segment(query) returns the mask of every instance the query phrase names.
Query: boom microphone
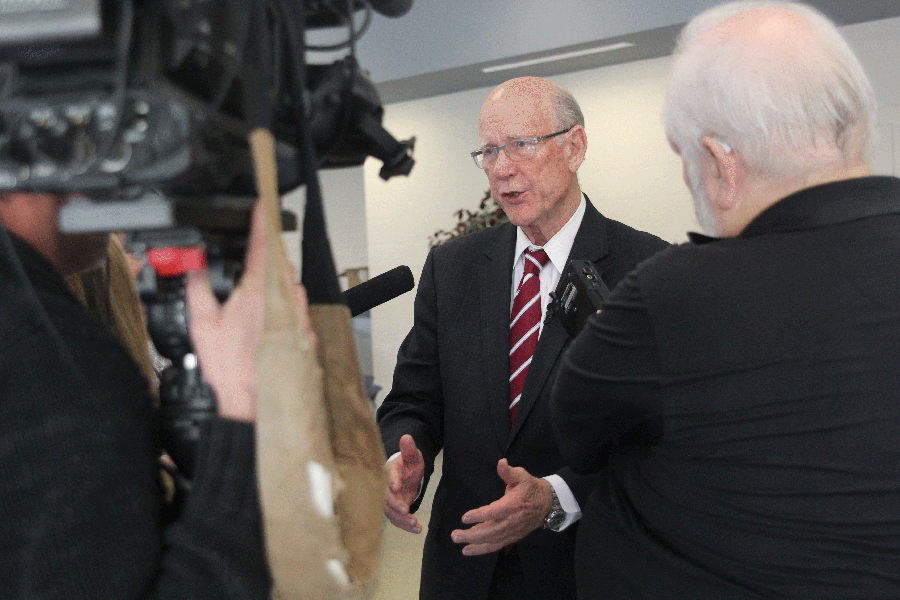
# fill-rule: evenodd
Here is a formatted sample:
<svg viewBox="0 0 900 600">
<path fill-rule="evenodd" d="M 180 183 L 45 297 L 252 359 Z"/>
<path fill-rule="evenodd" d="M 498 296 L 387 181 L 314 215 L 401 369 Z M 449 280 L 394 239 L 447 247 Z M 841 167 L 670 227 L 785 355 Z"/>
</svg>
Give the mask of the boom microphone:
<svg viewBox="0 0 900 600">
<path fill-rule="evenodd" d="M 407 266 L 399 266 L 350 288 L 342 293 L 342 299 L 349 309 L 353 317 L 391 300 L 413 289 L 415 284 L 411 269 Z"/>
<path fill-rule="evenodd" d="M 306 3 L 312 6 L 305 8 L 307 26 L 311 28 L 328 27 L 336 27 L 346 25 L 346 17 L 344 7 L 348 8 L 353 12 L 364 9 L 367 5 L 374 11 L 387 17 L 394 18 L 402 16 L 408 12 L 413 4 L 413 0 L 352 0 L 352 4 L 346 0 L 319 0 L 314 3 Z"/>
<path fill-rule="evenodd" d="M 375 11 L 381 14 L 389 17 L 396 18 L 405 15 L 411 8 L 413 0 L 369 0 L 370 4 Z"/>
</svg>

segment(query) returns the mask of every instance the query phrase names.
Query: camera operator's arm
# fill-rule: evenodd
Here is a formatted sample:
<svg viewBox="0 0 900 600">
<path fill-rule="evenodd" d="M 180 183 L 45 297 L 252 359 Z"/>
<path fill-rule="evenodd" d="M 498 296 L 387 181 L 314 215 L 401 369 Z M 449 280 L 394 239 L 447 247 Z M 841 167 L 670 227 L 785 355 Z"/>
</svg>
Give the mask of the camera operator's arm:
<svg viewBox="0 0 900 600">
<path fill-rule="evenodd" d="M 219 416 L 205 424 L 197 452 L 195 473 L 181 518 L 166 528 L 165 535 L 170 547 L 163 561 L 178 566 L 191 565 L 195 573 L 182 572 L 186 580 L 209 570 L 207 575 L 214 586 L 229 584 L 229 598 L 255 597 L 269 586 L 269 575 L 266 567 L 255 465 L 254 432 L 258 380 L 256 366 L 256 357 L 262 334 L 265 287 L 266 233 L 262 211 L 256 203 L 243 276 L 225 303 L 220 305 L 211 291 L 206 271 L 190 273 L 186 289 L 192 340 L 204 376 L 216 394 Z M 296 285 L 298 317 L 312 336 L 303 289 Z M 177 577 L 167 581 L 160 581 L 155 593 L 162 599 L 169 592 L 178 592 L 180 583 Z"/>
<path fill-rule="evenodd" d="M 85 237 L 59 237 L 55 209 L 63 203 L 55 198 L 33 196 L 0 204 L 2 221 L 16 227 L 0 252 L 0 314 L 13 316 L 0 322 L 0 468 L 6 475 L 0 488 L 0 520 L 9 525 L 0 548 L 0 597 L 7 599 L 169 598 L 199 597 L 226 600 L 267 600 L 272 586 L 266 564 L 256 477 L 253 423 L 255 388 L 252 340 L 259 339 L 262 253 L 250 252 L 247 279 L 224 307 L 212 301 L 202 275 L 191 279 L 191 301 L 199 326 L 194 333 L 198 351 L 222 400 L 222 416 L 202 423 L 191 490 L 176 517 L 162 520 L 157 451 L 148 385 L 124 348 L 74 297 L 63 282 L 58 253 L 70 259 L 95 253 L 80 249 Z M 58 240 L 62 253 L 41 252 L 40 240 Z M 23 226 L 34 213 L 44 216 L 32 235 Z M 262 244 L 257 234 L 250 245 L 256 249 Z"/>
</svg>

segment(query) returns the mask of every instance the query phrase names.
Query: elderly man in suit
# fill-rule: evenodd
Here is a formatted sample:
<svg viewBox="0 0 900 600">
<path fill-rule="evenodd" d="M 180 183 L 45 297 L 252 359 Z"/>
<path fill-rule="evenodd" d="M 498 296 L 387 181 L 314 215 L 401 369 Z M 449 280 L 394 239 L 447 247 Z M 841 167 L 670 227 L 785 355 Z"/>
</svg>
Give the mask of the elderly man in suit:
<svg viewBox="0 0 900 600">
<path fill-rule="evenodd" d="M 686 26 L 674 63 L 665 112 L 669 142 L 683 160 L 685 176 L 706 234 L 648 260 L 617 287 L 601 315 L 593 316 L 567 352 L 551 403 L 562 454 L 579 473 L 600 473 L 601 481 L 584 506 L 576 548 L 578 598 L 604 600 L 730 598 L 900 599 L 900 227 L 900 179 L 870 176 L 863 154 L 875 117 L 874 95 L 861 65 L 832 23 L 813 9 L 794 2 L 740 2 L 709 9 Z"/>
<path fill-rule="evenodd" d="M 489 598 L 548 599 L 574 598 L 573 551 L 575 521 L 596 477 L 578 475 L 567 469 L 550 426 L 548 396 L 560 357 L 570 340 L 559 321 L 544 319 L 549 296 L 568 260 L 591 260 L 610 289 L 641 261 L 668 245 L 662 240 L 601 216 L 580 189 L 577 176 L 587 145 L 583 114 L 570 94 L 549 80 L 531 77 L 510 80 L 490 92 L 480 115 L 481 147 L 471 154 L 488 177 L 492 194 L 509 217 L 510 223 L 468 235 L 435 248 L 428 256 L 416 293 L 414 326 L 400 348 L 392 388 L 377 414 L 389 461 L 385 513 L 394 525 L 418 534 L 422 528 L 412 513 L 417 507 L 439 452 L 444 451 L 442 478 L 436 492 L 424 550 L 420 590 L 421 599 L 454 598 L 472 600 Z"/>
</svg>

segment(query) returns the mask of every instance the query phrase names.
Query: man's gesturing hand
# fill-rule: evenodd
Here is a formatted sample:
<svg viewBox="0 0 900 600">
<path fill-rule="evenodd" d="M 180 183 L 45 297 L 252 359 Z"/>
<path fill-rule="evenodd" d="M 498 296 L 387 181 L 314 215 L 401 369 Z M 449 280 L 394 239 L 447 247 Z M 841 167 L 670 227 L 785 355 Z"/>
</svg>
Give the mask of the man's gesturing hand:
<svg viewBox="0 0 900 600">
<path fill-rule="evenodd" d="M 475 524 L 471 528 L 454 530 L 451 534 L 452 541 L 465 545 L 462 551 L 464 555 L 471 556 L 485 554 L 497 551 L 509 544 L 516 542 L 540 526 L 552 507 L 552 496 L 550 483 L 543 479 L 533 477 L 522 467 L 510 467 L 506 459 L 502 459 L 498 462 L 497 473 L 506 484 L 506 490 L 502 498 L 488 505 L 470 511 L 463 515 L 462 520 L 463 524 Z"/>
<path fill-rule="evenodd" d="M 384 506 L 384 514 L 395 526 L 412 533 L 420 533 L 422 529 L 416 518 L 410 512 L 410 506 L 419 494 L 424 475 L 424 462 L 422 454 L 417 448 L 411 435 L 403 435 L 399 441 L 400 455 L 387 463 L 388 479 L 388 486 L 386 492 Z"/>
</svg>

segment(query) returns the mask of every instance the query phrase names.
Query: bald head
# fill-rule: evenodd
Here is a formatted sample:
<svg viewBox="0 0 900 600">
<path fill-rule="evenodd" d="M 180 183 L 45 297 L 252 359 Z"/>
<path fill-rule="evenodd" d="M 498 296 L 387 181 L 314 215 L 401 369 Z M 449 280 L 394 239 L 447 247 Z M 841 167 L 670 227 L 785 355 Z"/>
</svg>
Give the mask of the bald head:
<svg viewBox="0 0 900 600">
<path fill-rule="evenodd" d="M 540 113 L 551 120 L 551 127 L 556 130 L 574 125 L 584 126 L 584 117 L 578 104 L 569 92 L 551 80 L 538 77 L 521 77 L 506 81 L 493 89 L 484 103 L 482 110 L 482 118 L 493 103 L 502 101 L 507 102 L 512 101 L 520 104 L 524 110 L 529 110 Z"/>
</svg>

